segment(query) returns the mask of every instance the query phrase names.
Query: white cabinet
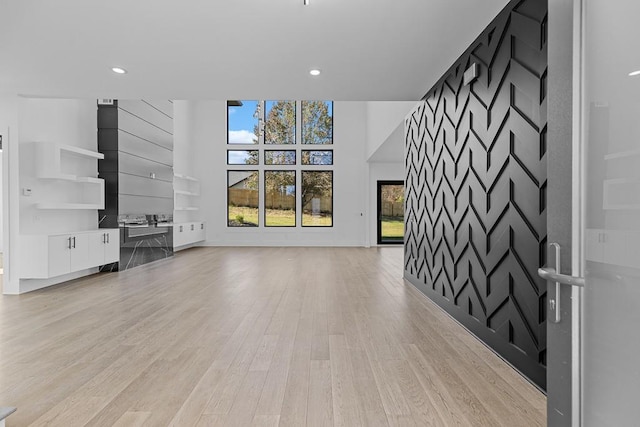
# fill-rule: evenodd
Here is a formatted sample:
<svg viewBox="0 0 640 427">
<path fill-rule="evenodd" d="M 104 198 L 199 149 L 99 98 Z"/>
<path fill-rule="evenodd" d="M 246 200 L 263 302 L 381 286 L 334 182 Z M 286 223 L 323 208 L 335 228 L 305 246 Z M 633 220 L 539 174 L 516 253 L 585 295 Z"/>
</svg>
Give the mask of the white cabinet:
<svg viewBox="0 0 640 427">
<path fill-rule="evenodd" d="M 44 279 L 58 276 L 118 261 L 119 257 L 119 229 L 103 229 L 73 233 L 50 235 L 21 235 L 21 260 L 20 274 L 21 278 Z"/>
<path fill-rule="evenodd" d="M 99 266 L 119 261 L 119 252 L 120 248 L 119 241 L 119 229 L 106 229 L 97 233 L 92 233 L 88 235 L 89 239 L 89 250 L 90 264 L 93 266 Z"/>
<path fill-rule="evenodd" d="M 198 242 L 206 240 L 206 222 L 187 222 L 185 223 L 174 223 L 173 236 L 173 244 L 174 248 L 178 248 Z"/>
</svg>

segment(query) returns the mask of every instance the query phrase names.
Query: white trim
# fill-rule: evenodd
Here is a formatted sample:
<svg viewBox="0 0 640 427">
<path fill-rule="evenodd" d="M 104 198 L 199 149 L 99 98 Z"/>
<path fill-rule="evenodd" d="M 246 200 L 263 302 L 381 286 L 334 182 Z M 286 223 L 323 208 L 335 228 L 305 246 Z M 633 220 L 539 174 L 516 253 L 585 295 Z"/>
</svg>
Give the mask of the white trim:
<svg viewBox="0 0 640 427">
<path fill-rule="evenodd" d="M 585 139 L 583 99 L 584 88 L 583 77 L 584 68 L 583 35 L 584 15 L 583 0 L 574 0 L 573 23 L 573 93 L 572 146 L 572 179 L 573 183 L 572 194 L 572 262 L 571 271 L 573 276 L 583 277 L 584 267 L 584 253 L 585 177 L 584 168 L 585 164 L 584 143 Z M 572 427 L 578 427 L 582 425 L 583 413 L 583 395 L 582 391 L 583 363 L 582 351 L 583 335 L 582 321 L 583 289 L 576 287 L 572 287 L 572 394 L 571 398 L 572 412 Z"/>
</svg>

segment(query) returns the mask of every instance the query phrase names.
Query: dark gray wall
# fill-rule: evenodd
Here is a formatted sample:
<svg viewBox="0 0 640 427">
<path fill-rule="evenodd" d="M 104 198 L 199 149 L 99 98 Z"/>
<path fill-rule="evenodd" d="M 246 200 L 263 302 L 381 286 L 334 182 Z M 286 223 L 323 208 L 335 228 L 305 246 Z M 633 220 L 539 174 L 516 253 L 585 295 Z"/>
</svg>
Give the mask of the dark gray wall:
<svg viewBox="0 0 640 427">
<path fill-rule="evenodd" d="M 105 160 L 100 162 L 99 171 L 106 184 L 106 205 L 105 214 L 173 214 L 173 109 L 171 101 L 127 100 L 118 100 L 114 106 L 100 106 L 98 116 L 98 140 L 99 150 L 105 154 Z"/>
<path fill-rule="evenodd" d="M 546 283 L 537 277 L 537 269 L 546 261 L 547 117 L 546 105 L 547 57 L 547 2 L 538 0 L 526 0 L 511 2 L 429 92 L 405 122 L 406 146 L 405 277 L 540 387 L 546 387 Z M 463 73 L 473 62 L 479 66 L 479 78 L 470 85 L 463 85 Z"/>
</svg>

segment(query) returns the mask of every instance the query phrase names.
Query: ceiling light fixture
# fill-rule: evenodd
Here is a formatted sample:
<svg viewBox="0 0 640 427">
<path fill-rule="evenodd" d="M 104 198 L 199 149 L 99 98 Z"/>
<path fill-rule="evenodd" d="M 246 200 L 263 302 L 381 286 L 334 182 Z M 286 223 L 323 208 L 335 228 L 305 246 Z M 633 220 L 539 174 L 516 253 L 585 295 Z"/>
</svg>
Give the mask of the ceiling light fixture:
<svg viewBox="0 0 640 427">
<path fill-rule="evenodd" d="M 321 71 L 318 69 L 311 69 L 309 72 L 309 74 L 313 76 L 317 76 L 321 74 Z"/>
<path fill-rule="evenodd" d="M 128 72 L 124 69 L 119 67 L 112 67 L 111 69 L 114 73 L 121 74 L 125 74 Z"/>
<path fill-rule="evenodd" d="M 640 75 L 640 70 L 635 70 L 637 71 L 634 71 L 630 73 L 629 72 L 629 76 L 631 76 L 631 77 Z"/>
<path fill-rule="evenodd" d="M 310 4 L 310 0 L 304 0 L 304 5 L 309 5 Z"/>
</svg>

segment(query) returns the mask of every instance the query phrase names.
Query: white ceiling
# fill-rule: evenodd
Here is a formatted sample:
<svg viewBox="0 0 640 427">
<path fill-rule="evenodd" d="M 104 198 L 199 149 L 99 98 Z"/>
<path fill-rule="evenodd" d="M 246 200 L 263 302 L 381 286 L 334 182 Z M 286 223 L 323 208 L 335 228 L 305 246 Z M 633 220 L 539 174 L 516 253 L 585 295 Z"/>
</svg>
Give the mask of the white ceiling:
<svg viewBox="0 0 640 427">
<path fill-rule="evenodd" d="M 308 7 L 301 0 L 0 0 L 0 95 L 18 94 L 36 96 L 97 98 L 237 99 L 419 100 L 435 82 L 506 4 L 508 0 L 312 0 Z M 113 66 L 125 67 L 130 73 L 120 77 L 109 70 Z M 322 76 L 315 78 L 309 76 L 308 69 L 322 68 Z"/>
</svg>

